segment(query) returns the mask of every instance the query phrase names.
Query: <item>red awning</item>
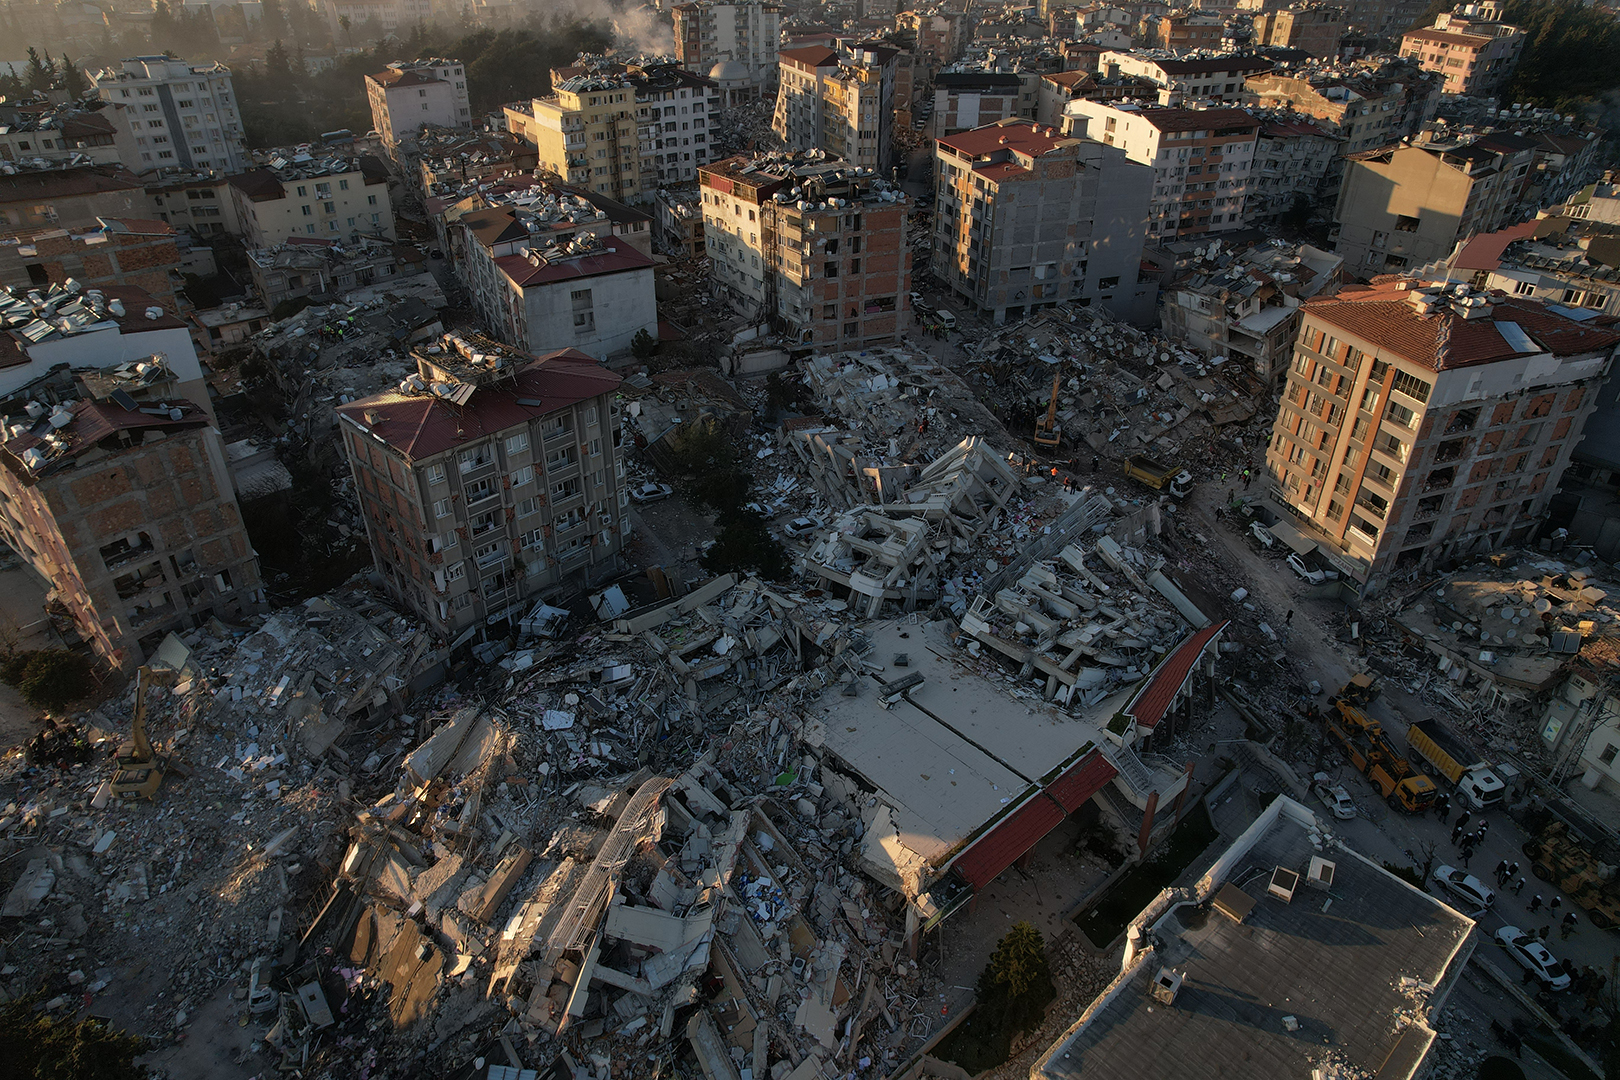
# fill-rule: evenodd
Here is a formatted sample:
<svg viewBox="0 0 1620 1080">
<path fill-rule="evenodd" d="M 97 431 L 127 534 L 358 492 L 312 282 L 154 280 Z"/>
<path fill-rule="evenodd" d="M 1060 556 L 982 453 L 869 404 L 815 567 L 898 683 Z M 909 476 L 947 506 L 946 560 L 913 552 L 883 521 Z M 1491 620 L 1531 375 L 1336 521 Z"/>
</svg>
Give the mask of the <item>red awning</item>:
<svg viewBox="0 0 1620 1080">
<path fill-rule="evenodd" d="M 1199 631 L 1180 645 L 1160 666 L 1124 712 L 1132 716 L 1139 727 L 1150 729 L 1155 728 L 1165 714 L 1176 695 L 1186 683 L 1199 657 L 1219 633 L 1229 624 L 1226 620 Z"/>
<path fill-rule="evenodd" d="M 1069 768 L 1050 785 L 979 838 L 950 864 L 977 891 L 985 887 L 1010 865 L 1032 848 L 1070 813 L 1079 808 L 1116 775 L 1118 770 L 1095 748 Z"/>
</svg>

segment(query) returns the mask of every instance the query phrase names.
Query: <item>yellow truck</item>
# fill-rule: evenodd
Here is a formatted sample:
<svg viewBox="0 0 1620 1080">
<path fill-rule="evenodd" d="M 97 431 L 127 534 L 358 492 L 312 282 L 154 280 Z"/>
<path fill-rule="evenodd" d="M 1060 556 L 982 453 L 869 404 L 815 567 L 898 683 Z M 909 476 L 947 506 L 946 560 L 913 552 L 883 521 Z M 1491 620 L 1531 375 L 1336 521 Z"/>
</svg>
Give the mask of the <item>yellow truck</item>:
<svg viewBox="0 0 1620 1080">
<path fill-rule="evenodd" d="M 1396 751 L 1378 722 L 1358 708 L 1338 697 L 1329 702 L 1339 715 L 1324 717 L 1327 729 L 1343 746 L 1353 766 L 1375 784 L 1383 798 L 1407 813 L 1422 813 L 1432 807 L 1438 795 L 1438 789 L 1432 780 L 1416 769 Z"/>
<path fill-rule="evenodd" d="M 1150 487 L 1167 493 L 1176 498 L 1184 498 L 1190 491 L 1193 484 L 1193 477 L 1187 470 L 1178 466 L 1165 464 L 1144 455 L 1134 455 L 1126 459 L 1123 470 L 1126 477 L 1137 480 Z"/>
<path fill-rule="evenodd" d="M 1477 811 L 1502 803 L 1506 786 L 1488 763 L 1480 759 L 1468 746 L 1445 731 L 1435 720 L 1413 722 L 1408 728 L 1407 739 L 1409 747 L 1456 787 L 1456 791 Z"/>
</svg>

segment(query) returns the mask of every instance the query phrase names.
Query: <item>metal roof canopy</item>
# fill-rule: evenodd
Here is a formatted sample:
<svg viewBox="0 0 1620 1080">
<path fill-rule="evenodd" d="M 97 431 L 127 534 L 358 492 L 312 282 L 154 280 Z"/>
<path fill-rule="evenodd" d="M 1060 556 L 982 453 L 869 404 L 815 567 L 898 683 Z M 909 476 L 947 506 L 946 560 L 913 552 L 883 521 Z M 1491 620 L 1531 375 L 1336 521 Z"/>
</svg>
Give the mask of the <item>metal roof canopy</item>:
<svg viewBox="0 0 1620 1080">
<path fill-rule="evenodd" d="M 1267 527 L 1274 537 L 1282 542 L 1293 551 L 1303 556 L 1308 554 L 1317 549 L 1317 543 L 1307 538 L 1293 526 L 1279 517 L 1279 520 Z"/>
</svg>

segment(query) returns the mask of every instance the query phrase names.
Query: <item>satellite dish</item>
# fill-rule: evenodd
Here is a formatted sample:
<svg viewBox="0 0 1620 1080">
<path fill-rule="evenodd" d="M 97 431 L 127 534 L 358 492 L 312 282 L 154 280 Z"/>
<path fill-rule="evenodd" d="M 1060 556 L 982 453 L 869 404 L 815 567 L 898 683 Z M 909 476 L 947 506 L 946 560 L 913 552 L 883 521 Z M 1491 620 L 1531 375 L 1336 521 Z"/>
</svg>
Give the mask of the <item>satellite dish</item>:
<svg viewBox="0 0 1620 1080">
<path fill-rule="evenodd" d="M 1537 613 L 1544 614 L 1548 613 L 1552 607 L 1551 601 L 1545 598 L 1540 598 L 1535 603 L 1535 610 Z"/>
</svg>

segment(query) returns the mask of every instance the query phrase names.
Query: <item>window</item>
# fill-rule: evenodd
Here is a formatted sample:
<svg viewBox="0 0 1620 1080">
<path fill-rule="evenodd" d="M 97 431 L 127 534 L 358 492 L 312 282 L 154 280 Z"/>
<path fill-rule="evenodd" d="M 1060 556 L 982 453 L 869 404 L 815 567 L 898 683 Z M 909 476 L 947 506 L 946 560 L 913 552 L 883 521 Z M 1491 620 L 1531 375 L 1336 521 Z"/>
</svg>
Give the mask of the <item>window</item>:
<svg viewBox="0 0 1620 1080">
<path fill-rule="evenodd" d="M 1600 764 L 1606 766 L 1611 766 L 1620 750 L 1620 743 L 1610 743 L 1603 749 L 1598 758 Z"/>
<path fill-rule="evenodd" d="M 451 503 L 449 499 L 442 499 L 434 502 L 433 507 L 435 519 L 441 519 L 449 517 L 451 513 Z"/>
<path fill-rule="evenodd" d="M 446 582 L 452 582 L 462 580 L 465 576 L 465 561 L 459 561 L 446 567 L 445 576 Z"/>
<path fill-rule="evenodd" d="M 512 474 L 512 487 L 519 487 L 527 485 L 533 481 L 534 474 L 534 470 L 532 466 L 525 466 Z"/>
<path fill-rule="evenodd" d="M 542 549 L 544 545 L 544 534 L 541 528 L 525 532 L 520 535 L 520 543 L 523 550 L 535 550 Z"/>
<path fill-rule="evenodd" d="M 459 455 L 460 471 L 464 474 L 469 473 L 492 463 L 493 457 L 490 446 L 488 444 L 464 451 Z"/>
<path fill-rule="evenodd" d="M 445 466 L 441 463 L 435 464 L 429 466 L 426 472 L 428 484 L 437 484 L 445 482 L 446 476 Z"/>
<path fill-rule="evenodd" d="M 538 500 L 534 498 L 529 498 L 520 501 L 517 507 L 517 517 L 522 518 L 532 516 L 538 510 Z"/>
<path fill-rule="evenodd" d="M 367 205 L 377 205 L 377 197 L 374 195 L 367 195 Z"/>
<path fill-rule="evenodd" d="M 1416 414 L 1410 409 L 1396 402 L 1391 402 L 1387 408 L 1385 416 L 1392 422 L 1407 428 L 1413 428 L 1416 424 Z"/>
<path fill-rule="evenodd" d="M 1432 388 L 1431 384 L 1403 371 L 1398 371 L 1395 375 L 1392 385 L 1393 390 L 1400 392 L 1421 402 L 1426 402 Z"/>
<path fill-rule="evenodd" d="M 589 445 L 589 452 L 591 457 L 600 456 L 602 452 L 602 444 L 600 439 L 592 439 Z"/>
<path fill-rule="evenodd" d="M 524 451 L 528 448 L 528 437 L 527 433 L 520 433 L 505 439 L 505 448 L 508 455 Z"/>
</svg>

